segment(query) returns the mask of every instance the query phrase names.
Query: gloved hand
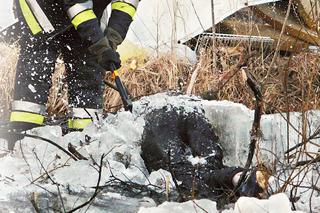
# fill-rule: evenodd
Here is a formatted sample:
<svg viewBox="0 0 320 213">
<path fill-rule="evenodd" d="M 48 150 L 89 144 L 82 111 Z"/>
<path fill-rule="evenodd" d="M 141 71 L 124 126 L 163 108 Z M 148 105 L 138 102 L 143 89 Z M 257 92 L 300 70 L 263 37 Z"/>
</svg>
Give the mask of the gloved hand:
<svg viewBox="0 0 320 213">
<path fill-rule="evenodd" d="M 101 65 L 105 70 L 110 71 L 116 70 L 120 68 L 121 66 L 121 62 L 119 53 L 112 49 L 113 48 L 107 48 L 102 54 L 98 56 L 98 61 L 99 65 Z"/>
<path fill-rule="evenodd" d="M 123 38 L 121 37 L 120 33 L 117 32 L 117 31 L 110 27 L 107 27 L 104 32 L 104 34 L 108 40 L 111 47 L 115 50 L 116 50 L 119 45 L 123 42 Z"/>
<path fill-rule="evenodd" d="M 256 197 L 257 198 L 262 199 L 267 197 L 267 191 L 269 175 L 257 169 L 253 169 L 249 174 L 247 174 L 246 180 L 245 180 L 240 189 L 240 196 L 252 197 Z"/>
<path fill-rule="evenodd" d="M 108 40 L 106 37 L 104 37 L 97 42 L 89 47 L 89 52 L 94 55 L 97 56 L 97 60 L 100 66 L 104 68 L 105 70 L 109 71 L 113 71 L 114 69 L 118 69 L 121 67 L 121 63 L 120 56 L 116 51 L 112 49 Z"/>
</svg>

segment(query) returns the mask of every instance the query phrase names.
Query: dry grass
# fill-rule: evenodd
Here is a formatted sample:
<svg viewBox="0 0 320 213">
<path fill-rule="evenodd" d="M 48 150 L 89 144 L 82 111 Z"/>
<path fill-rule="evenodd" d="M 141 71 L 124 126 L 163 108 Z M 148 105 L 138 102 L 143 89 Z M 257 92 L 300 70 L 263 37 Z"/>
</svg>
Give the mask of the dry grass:
<svg viewBox="0 0 320 213">
<path fill-rule="evenodd" d="M 165 55 L 155 59 L 148 60 L 144 62 L 138 59 L 132 59 L 128 61 L 123 66 L 120 72 L 121 78 L 127 87 L 132 97 L 136 98 L 147 95 L 165 91 L 179 90 L 179 88 L 185 84 L 192 68 L 192 66 L 185 61 L 175 59 L 175 58 L 170 55 Z M 116 106 L 116 108 L 121 104 L 121 100 L 117 92 L 109 88 L 107 88 L 105 96 L 105 107 L 106 111 L 109 111 Z M 113 80 L 107 76 L 107 80 L 111 82 Z"/>
<path fill-rule="evenodd" d="M 47 110 L 49 114 L 50 115 L 65 116 L 68 112 L 68 91 L 67 86 L 64 82 L 65 72 L 65 68 L 62 60 L 58 59 L 56 65 L 55 73 L 52 76 L 52 82 L 53 86 L 50 90 L 47 106 Z"/>
<path fill-rule="evenodd" d="M 243 72 L 235 69 L 241 57 L 248 55 L 244 49 L 240 47 L 228 47 L 222 46 L 218 48 L 218 59 L 217 70 L 212 71 L 211 56 L 209 52 L 202 51 L 197 65 L 192 65 L 185 61 L 178 59 L 171 55 L 164 55 L 154 59 L 136 58 L 132 58 L 123 65 L 120 76 L 134 99 L 138 99 L 139 97 L 165 91 L 178 91 L 185 93 L 189 85 L 191 76 L 194 70 L 198 69 L 199 72 L 193 86 L 192 93 L 209 99 L 228 100 L 244 104 L 250 108 L 254 108 L 254 101 L 249 89 L 245 83 Z M 310 109 L 319 108 L 319 73 L 320 59 L 317 54 L 305 53 L 289 57 L 281 57 L 276 61 L 275 65 L 271 70 L 269 67 L 272 55 L 268 56 L 264 56 L 260 53 L 255 53 L 250 59 L 246 68 L 254 75 L 261 84 L 264 96 L 265 109 L 265 113 L 271 113 L 283 111 L 303 111 Z M 0 70 L 1 80 L 0 89 L 1 106 L 0 119 L 7 119 L 8 115 L 14 79 L 14 72 L 18 54 L 18 48 L 0 44 Z M 48 111 L 52 114 L 65 115 L 67 112 L 67 86 L 63 83 L 64 65 L 57 63 L 57 69 L 52 78 L 54 87 L 51 90 L 48 106 Z M 107 87 L 105 94 L 105 111 L 116 111 L 121 105 L 121 100 L 117 92 Z M 112 83 L 112 79 L 107 75 L 106 80 Z"/>
<path fill-rule="evenodd" d="M 12 94 L 14 85 L 15 73 L 15 69 L 17 61 L 18 55 L 18 48 L 15 46 L 9 46 L 5 44 L 1 43 L 0 44 L 0 119 L 2 120 L 1 118 L 7 119 L 9 115 L 10 101 L 11 103 Z"/>
</svg>

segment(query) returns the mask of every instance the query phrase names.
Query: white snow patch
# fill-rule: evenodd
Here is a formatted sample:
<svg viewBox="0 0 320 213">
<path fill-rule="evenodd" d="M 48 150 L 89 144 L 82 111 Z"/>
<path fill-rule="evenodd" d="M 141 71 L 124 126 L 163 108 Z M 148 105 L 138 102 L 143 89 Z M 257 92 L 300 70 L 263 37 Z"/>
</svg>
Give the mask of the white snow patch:
<svg viewBox="0 0 320 213">
<path fill-rule="evenodd" d="M 36 93 L 37 92 L 34 87 L 34 86 L 30 84 L 29 83 L 28 88 L 32 93 Z"/>
<path fill-rule="evenodd" d="M 202 165 L 207 164 L 207 162 L 205 158 L 204 157 L 200 157 L 198 156 L 194 157 L 191 155 L 189 155 L 187 161 L 188 159 L 189 163 L 190 161 L 193 166 L 198 164 Z"/>
</svg>

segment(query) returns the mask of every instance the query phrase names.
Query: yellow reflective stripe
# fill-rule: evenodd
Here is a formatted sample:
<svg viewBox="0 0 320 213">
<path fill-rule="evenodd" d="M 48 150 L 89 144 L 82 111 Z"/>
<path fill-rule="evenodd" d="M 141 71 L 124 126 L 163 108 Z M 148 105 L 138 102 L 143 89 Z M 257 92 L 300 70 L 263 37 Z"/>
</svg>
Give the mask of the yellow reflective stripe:
<svg viewBox="0 0 320 213">
<path fill-rule="evenodd" d="M 90 118 L 85 118 L 87 119 L 69 119 L 68 122 L 68 127 L 71 129 L 83 129 L 88 125 L 93 122 L 92 121 Z"/>
<path fill-rule="evenodd" d="M 10 121 L 23 122 L 37 124 L 42 125 L 44 122 L 44 117 L 43 115 L 37 114 L 26 112 L 11 112 L 10 119 Z"/>
<path fill-rule="evenodd" d="M 90 20 L 95 19 L 97 18 L 94 12 L 90 9 L 91 10 L 87 10 L 80 13 L 73 18 L 71 22 L 72 22 L 73 26 L 74 26 L 76 30 L 77 29 L 79 25 L 85 22 Z"/>
<path fill-rule="evenodd" d="M 27 0 L 19 0 L 19 3 L 24 17 L 33 35 L 35 35 L 43 31 L 36 19 L 29 7 L 26 1 Z"/>
<path fill-rule="evenodd" d="M 133 17 L 136 11 L 136 8 L 129 4 L 124 2 L 114 2 L 116 3 L 112 3 L 112 10 L 118 10 L 126 13 L 132 17 Z"/>
</svg>

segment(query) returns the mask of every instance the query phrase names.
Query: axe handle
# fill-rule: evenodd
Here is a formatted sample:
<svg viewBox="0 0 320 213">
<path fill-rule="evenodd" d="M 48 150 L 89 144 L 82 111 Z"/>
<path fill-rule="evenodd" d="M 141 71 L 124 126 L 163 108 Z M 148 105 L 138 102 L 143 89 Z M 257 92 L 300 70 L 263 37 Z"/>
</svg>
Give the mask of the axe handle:
<svg viewBox="0 0 320 213">
<path fill-rule="evenodd" d="M 116 85 L 121 98 L 124 105 L 125 110 L 128 111 L 132 112 L 132 108 L 133 108 L 132 102 L 129 96 L 128 95 L 126 90 L 118 74 L 118 72 L 119 71 L 116 70 L 112 71 L 113 75 L 113 76 L 115 80 Z"/>
</svg>

